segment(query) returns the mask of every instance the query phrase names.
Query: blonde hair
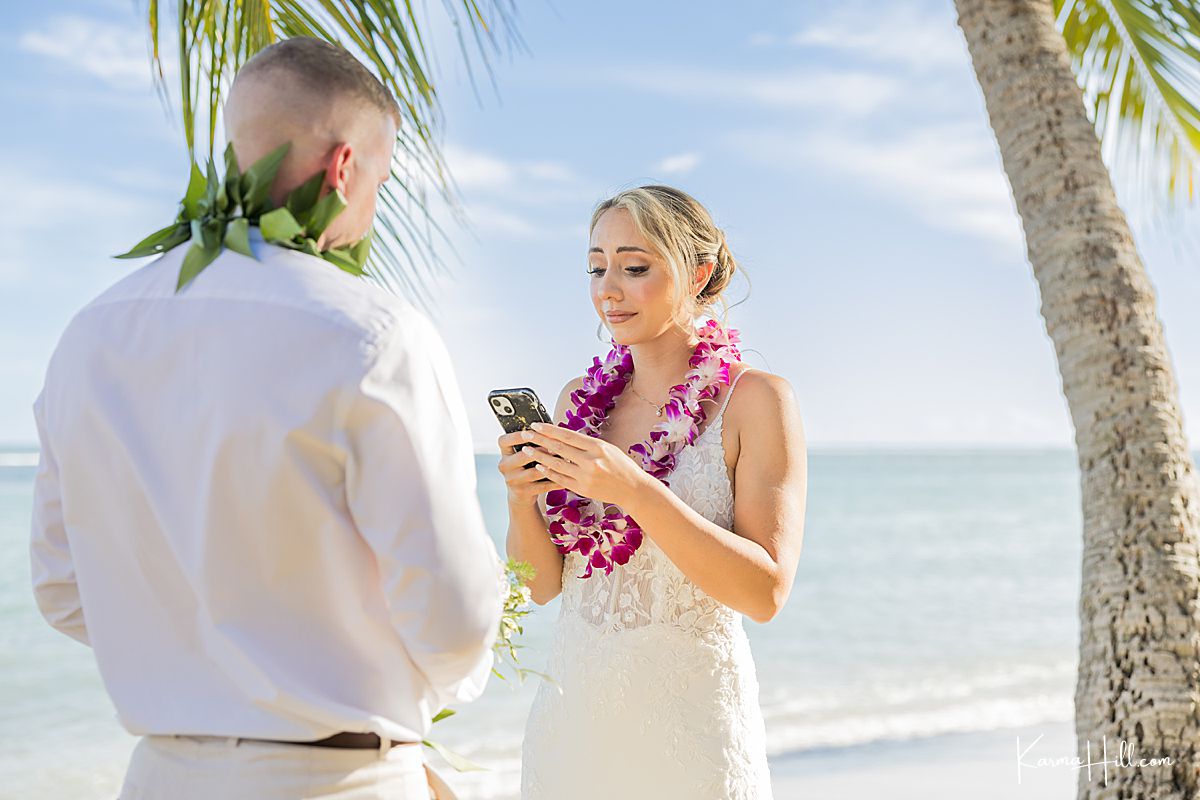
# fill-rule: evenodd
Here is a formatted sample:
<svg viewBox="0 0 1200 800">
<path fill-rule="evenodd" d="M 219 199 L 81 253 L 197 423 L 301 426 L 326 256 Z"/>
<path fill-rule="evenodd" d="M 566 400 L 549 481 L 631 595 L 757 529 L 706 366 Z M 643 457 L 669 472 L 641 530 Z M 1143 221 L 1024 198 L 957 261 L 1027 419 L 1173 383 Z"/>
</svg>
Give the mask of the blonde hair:
<svg viewBox="0 0 1200 800">
<path fill-rule="evenodd" d="M 276 42 L 258 51 L 238 71 L 234 79 L 244 80 L 249 76 L 275 73 L 276 80 L 280 74 L 297 83 L 307 94 L 323 99 L 344 96 L 360 101 L 389 116 L 398 128 L 402 122 L 400 106 L 393 95 L 369 69 L 344 48 L 312 37 L 298 36 Z"/>
<path fill-rule="evenodd" d="M 638 230 L 665 261 L 674 279 L 674 305 L 673 320 L 684 330 L 719 303 L 721 311 L 720 320 L 725 325 L 729 309 L 722 295 L 738 266 L 727 244 L 724 232 L 715 225 L 708 210 L 694 198 L 681 190 L 663 185 L 647 185 L 622 191 L 598 204 L 593 212 L 589 229 L 589 237 L 603 213 L 616 207 L 629 212 Z M 695 278 L 697 267 L 705 262 L 714 262 L 714 268 L 708 281 L 694 297 L 688 292 Z"/>
</svg>

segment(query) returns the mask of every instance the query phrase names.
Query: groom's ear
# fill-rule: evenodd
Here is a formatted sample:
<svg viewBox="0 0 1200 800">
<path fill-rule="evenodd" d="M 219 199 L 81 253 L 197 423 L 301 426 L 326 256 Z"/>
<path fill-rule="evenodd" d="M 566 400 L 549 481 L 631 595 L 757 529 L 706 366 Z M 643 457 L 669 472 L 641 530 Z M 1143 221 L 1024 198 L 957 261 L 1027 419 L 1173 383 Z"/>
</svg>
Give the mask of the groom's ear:
<svg viewBox="0 0 1200 800">
<path fill-rule="evenodd" d="M 342 142 L 336 146 L 330 156 L 326 169 L 326 177 L 325 182 L 328 187 L 338 189 L 345 194 L 349 177 L 349 164 L 353 154 L 350 143 Z"/>
</svg>

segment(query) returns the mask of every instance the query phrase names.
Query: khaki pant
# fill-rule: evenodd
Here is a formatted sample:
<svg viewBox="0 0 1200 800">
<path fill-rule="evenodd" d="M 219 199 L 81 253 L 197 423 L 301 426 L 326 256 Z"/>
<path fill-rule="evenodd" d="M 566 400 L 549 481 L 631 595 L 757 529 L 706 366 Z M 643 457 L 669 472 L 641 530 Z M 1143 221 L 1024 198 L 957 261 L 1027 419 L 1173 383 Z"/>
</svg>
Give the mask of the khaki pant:
<svg viewBox="0 0 1200 800">
<path fill-rule="evenodd" d="M 140 738 L 133 751 L 119 800 L 301 800 L 308 798 L 328 798 L 332 800 L 428 800 L 435 796 L 429 787 L 436 776 L 427 774 L 422 745 L 402 745 L 383 750 L 314 747 L 231 738 L 186 736 L 148 736 Z"/>
</svg>

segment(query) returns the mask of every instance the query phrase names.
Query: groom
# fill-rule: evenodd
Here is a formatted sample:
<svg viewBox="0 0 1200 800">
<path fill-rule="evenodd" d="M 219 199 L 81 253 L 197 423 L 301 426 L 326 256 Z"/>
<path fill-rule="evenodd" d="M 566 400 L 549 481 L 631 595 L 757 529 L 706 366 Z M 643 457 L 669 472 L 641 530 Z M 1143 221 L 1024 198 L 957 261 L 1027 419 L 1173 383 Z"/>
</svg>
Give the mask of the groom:
<svg viewBox="0 0 1200 800">
<path fill-rule="evenodd" d="M 226 249 L 178 294 L 175 288 L 187 247 L 179 246 L 115 284 L 72 318 L 51 359 L 34 411 L 42 450 L 35 488 L 31 549 L 34 593 L 41 612 L 53 627 L 91 647 L 123 727 L 138 736 L 121 798 L 429 798 L 421 744 L 440 708 L 478 698 L 489 676 L 502 607 L 501 563 L 482 521 L 465 410 L 444 344 L 431 323 L 414 308 L 320 258 L 268 243 L 251 227 L 253 258 Z M 396 102 L 382 84 L 346 51 L 313 39 L 290 39 L 263 49 L 237 73 L 223 115 L 241 169 L 291 141 L 270 195 L 278 207 L 294 187 L 320 171 L 349 201 L 317 243 L 323 249 L 355 242 L 370 230 L 379 187 L 387 180 L 400 117 Z"/>
</svg>

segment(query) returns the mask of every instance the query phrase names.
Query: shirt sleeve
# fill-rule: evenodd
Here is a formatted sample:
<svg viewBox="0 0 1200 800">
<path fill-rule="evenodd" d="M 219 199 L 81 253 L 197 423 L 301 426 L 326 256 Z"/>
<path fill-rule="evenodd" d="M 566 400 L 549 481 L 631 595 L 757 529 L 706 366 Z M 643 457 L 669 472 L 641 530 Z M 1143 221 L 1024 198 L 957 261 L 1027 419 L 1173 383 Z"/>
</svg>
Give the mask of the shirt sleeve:
<svg viewBox="0 0 1200 800">
<path fill-rule="evenodd" d="M 444 342 L 427 318 L 413 310 L 382 343 L 358 388 L 347 419 L 349 450 L 346 472 L 347 499 L 354 523 L 376 556 L 393 627 L 436 696 L 438 711 L 451 702 L 467 702 L 481 696 L 492 668 L 503 603 L 499 577 L 504 566 L 486 530 L 477 496 L 474 456 L 466 413 Z"/>
<path fill-rule="evenodd" d="M 39 440 L 39 466 L 35 476 L 30 548 L 33 592 L 39 610 L 48 623 L 61 632 L 86 645 L 90 645 L 72 559 L 63 518 L 57 462 L 48 437 L 44 411 L 44 390 L 34 403 L 34 413 Z"/>
</svg>

